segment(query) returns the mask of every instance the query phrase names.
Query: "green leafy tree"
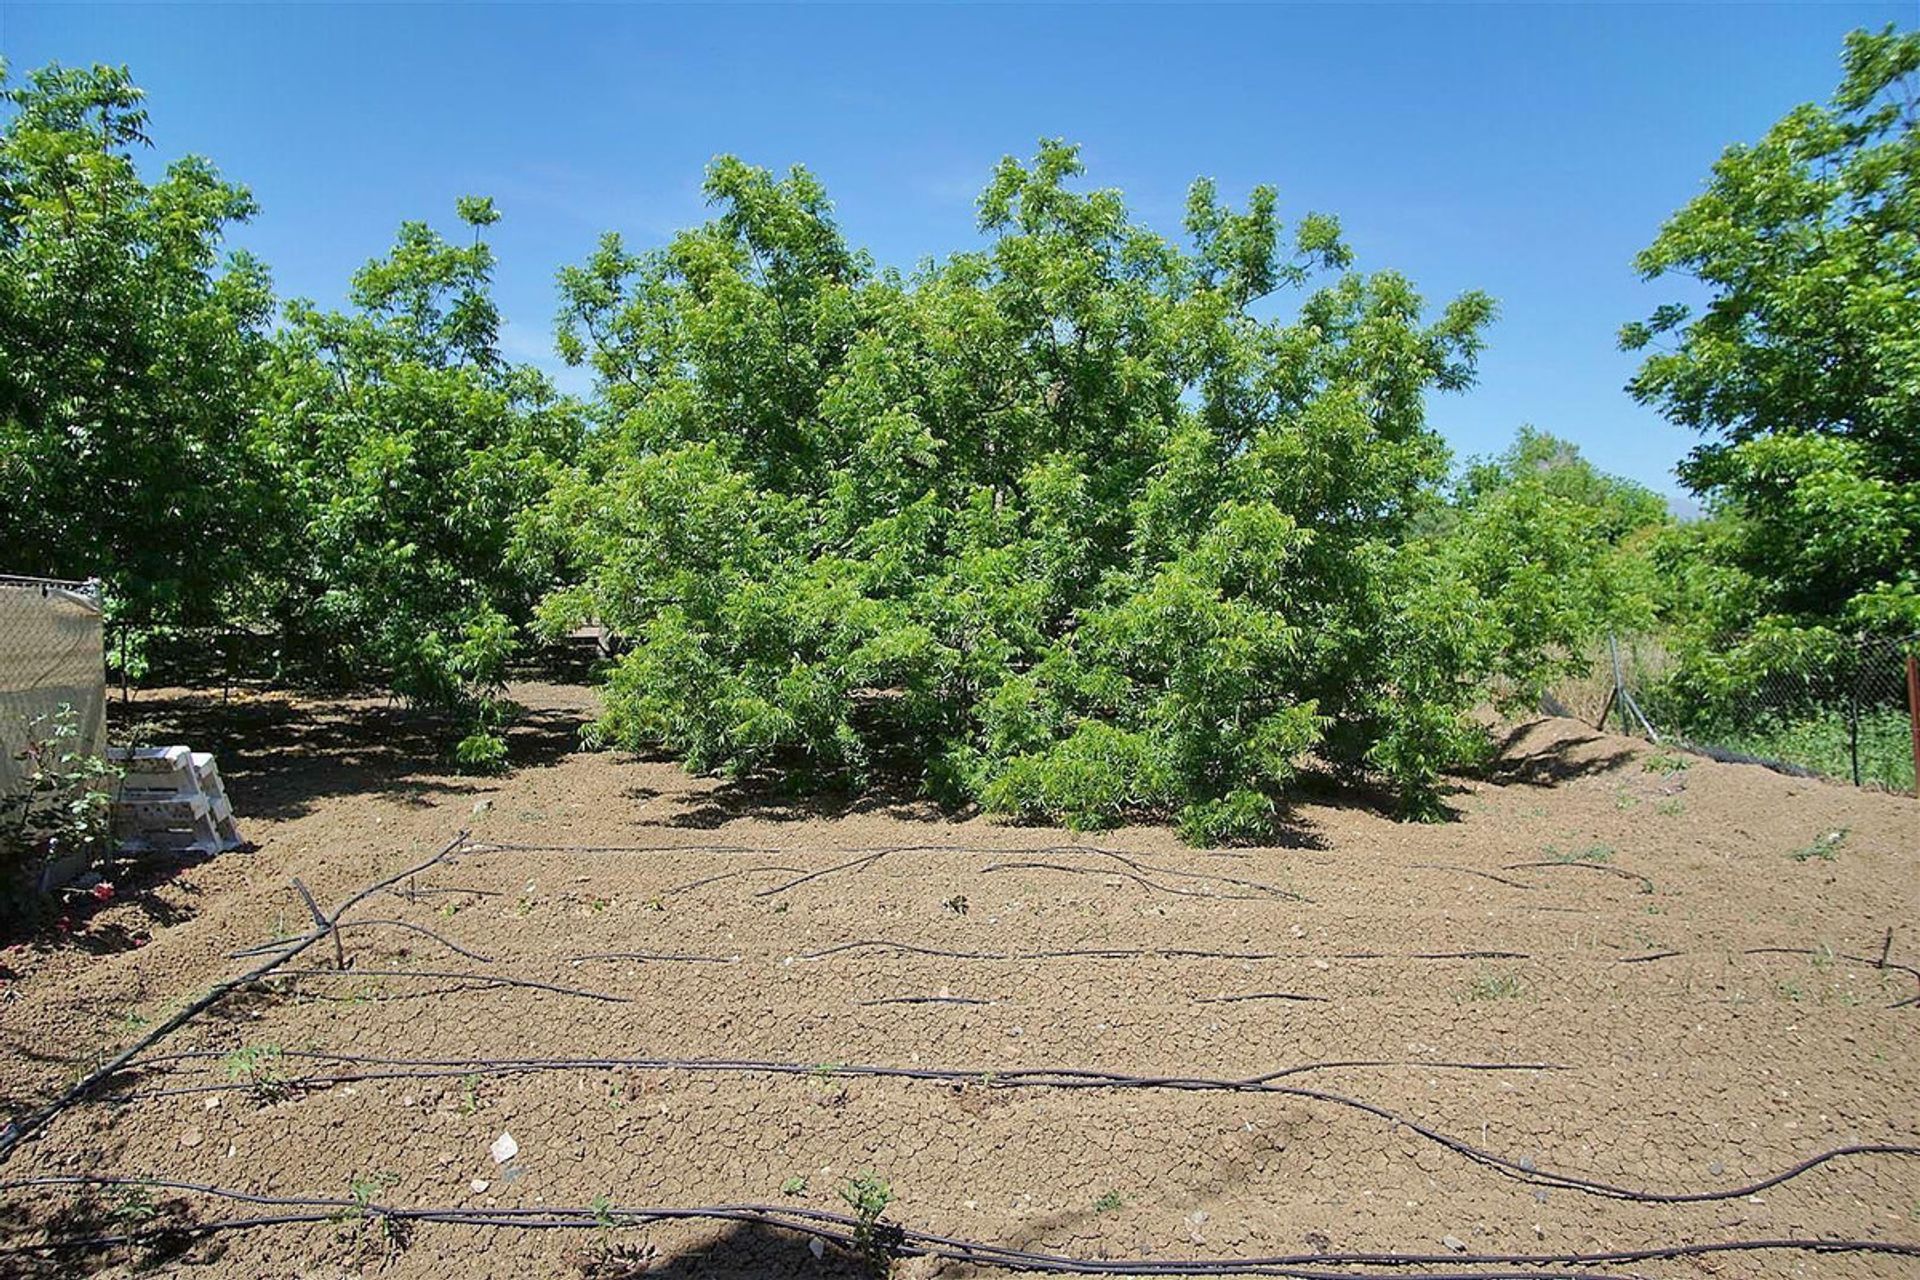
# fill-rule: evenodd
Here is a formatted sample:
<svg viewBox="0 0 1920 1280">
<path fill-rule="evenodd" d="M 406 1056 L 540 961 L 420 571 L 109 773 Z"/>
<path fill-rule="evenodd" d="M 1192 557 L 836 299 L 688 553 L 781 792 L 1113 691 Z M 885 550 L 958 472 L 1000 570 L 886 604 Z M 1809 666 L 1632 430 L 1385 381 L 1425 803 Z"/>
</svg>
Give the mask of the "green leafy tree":
<svg viewBox="0 0 1920 1280">
<path fill-rule="evenodd" d="M 1655 555 L 1676 527 L 1661 496 L 1641 485 L 1600 471 L 1569 442 L 1524 426 L 1506 452 L 1467 467 L 1433 526 L 1436 553 L 1450 558 L 1473 592 L 1471 606 L 1492 631 L 1493 666 L 1514 702 L 1531 703 L 1556 675 L 1588 668 L 1593 644 L 1609 631 L 1638 632 L 1653 627 L 1664 595 Z"/>
<path fill-rule="evenodd" d="M 1272 190 L 1256 189 L 1243 212 L 1224 207 L 1205 181 L 1192 189 L 1184 246 L 1133 222 L 1117 192 L 1079 190 L 1076 150 L 1048 141 L 1030 163 L 1002 162 L 978 205 L 986 246 L 904 274 L 878 270 L 840 236 L 821 186 L 802 169 L 782 177 L 724 158 L 707 175 L 717 217 L 656 251 L 633 253 L 615 236 L 563 277 L 562 352 L 597 372 L 602 429 L 545 514 L 577 580 L 541 606 L 550 630 L 597 618 L 633 643 L 610 680 L 600 732 L 608 741 L 665 743 L 702 769 L 780 770 L 803 782 L 860 785 L 885 772 L 913 778 L 932 795 L 1090 827 L 1148 813 L 1172 815 L 1196 841 L 1268 834 L 1289 783 L 1310 755 L 1393 779 L 1413 810 L 1431 810 L 1436 776 L 1483 740 L 1465 715 L 1491 666 L 1496 635 L 1458 603 L 1471 584 L 1418 528 L 1450 464 L 1422 412 L 1427 392 L 1467 386 L 1492 303 L 1469 293 L 1430 319 L 1405 278 L 1356 272 L 1333 219 L 1310 215 L 1283 237 Z M 1297 296 L 1291 315 L 1262 320 L 1255 304 L 1282 289 Z"/>
<path fill-rule="evenodd" d="M 176 160 L 153 182 L 141 178 L 134 152 L 150 145 L 142 94 L 123 68 L 49 66 L 0 89 L 7 116 L 0 138 L 0 485 L 0 565 L 10 572 L 105 579 L 117 614 L 142 621 L 203 622 L 219 619 L 257 551 L 262 499 L 250 451 L 250 412 L 272 304 L 266 270 L 245 254 L 222 256 L 223 237 L 255 212 L 252 197 L 198 157 Z"/>
<path fill-rule="evenodd" d="M 499 352 L 499 315 L 489 293 L 494 257 L 481 232 L 498 217 L 490 200 L 469 197 L 457 206 L 473 240 L 455 245 L 421 222 L 403 224 L 394 249 L 353 276 L 350 312 L 323 311 L 303 302 L 291 303 L 267 368 L 272 395 L 259 431 L 260 452 L 275 475 L 281 536 L 268 611 L 285 633 L 285 658 L 295 670 L 331 683 L 387 686 L 422 704 L 459 713 L 472 731 L 457 753 L 469 765 L 497 765 L 505 750 L 498 736 L 506 671 L 538 595 L 551 586 L 552 560 L 526 518 L 579 447 L 581 415 L 538 371 L 506 361 Z"/>
<path fill-rule="evenodd" d="M 1713 515 L 1669 549 L 1684 655 L 1695 683 L 1741 683 L 1779 657 L 1836 651 L 1841 637 L 1863 632 L 1920 630 L 1920 133 L 1916 133 L 1920 35 L 1889 29 L 1846 39 L 1843 80 L 1831 104 L 1793 109 L 1755 144 L 1730 147 L 1716 164 L 1706 190 L 1671 218 L 1637 262 L 1646 278 L 1688 278 L 1707 295 L 1702 308 L 1670 303 L 1622 332 L 1623 346 L 1648 353 L 1629 390 L 1703 437 L 1681 474 Z"/>
</svg>

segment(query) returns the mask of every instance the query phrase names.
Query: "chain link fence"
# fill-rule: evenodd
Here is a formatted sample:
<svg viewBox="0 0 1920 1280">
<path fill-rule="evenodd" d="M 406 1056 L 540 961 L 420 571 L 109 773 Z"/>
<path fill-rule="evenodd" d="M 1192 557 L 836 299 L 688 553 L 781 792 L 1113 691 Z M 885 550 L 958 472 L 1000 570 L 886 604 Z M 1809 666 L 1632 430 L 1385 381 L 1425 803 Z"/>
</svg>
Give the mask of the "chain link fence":
<svg viewBox="0 0 1920 1280">
<path fill-rule="evenodd" d="M 1587 675 L 1560 682 L 1549 692 L 1546 709 L 1658 741 L 1671 740 L 1716 758 L 1761 763 L 1792 773 L 1830 777 L 1860 786 L 1914 794 L 1920 739 L 1920 672 L 1915 671 L 1920 635 L 1840 637 L 1820 632 L 1747 637 L 1716 650 L 1677 656 L 1659 636 L 1612 636 L 1592 657 Z"/>
</svg>

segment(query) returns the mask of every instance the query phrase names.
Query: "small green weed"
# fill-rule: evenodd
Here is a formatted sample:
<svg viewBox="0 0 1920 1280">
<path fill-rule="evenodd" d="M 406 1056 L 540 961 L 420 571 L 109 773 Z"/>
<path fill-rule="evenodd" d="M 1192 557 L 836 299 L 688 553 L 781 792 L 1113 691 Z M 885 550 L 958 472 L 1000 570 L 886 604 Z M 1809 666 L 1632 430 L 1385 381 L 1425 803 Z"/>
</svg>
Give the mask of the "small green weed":
<svg viewBox="0 0 1920 1280">
<path fill-rule="evenodd" d="M 1093 1204 L 1095 1214 L 1103 1214 L 1115 1212 L 1122 1208 L 1125 1201 L 1116 1189 L 1109 1189 L 1098 1197 Z"/>
<path fill-rule="evenodd" d="M 1803 863 L 1813 859 L 1833 861 L 1848 837 L 1850 828 L 1840 827 L 1819 835 L 1808 845 L 1789 854 L 1791 860 Z"/>
<path fill-rule="evenodd" d="M 839 1189 L 840 1196 L 852 1209 L 856 1219 L 852 1234 L 854 1250 L 870 1275 L 881 1278 L 890 1270 L 897 1232 L 887 1229 L 880 1219 L 895 1198 L 889 1184 L 870 1173 L 861 1173 L 847 1180 Z"/>
<path fill-rule="evenodd" d="M 808 1180 L 805 1176 L 795 1175 L 787 1178 L 782 1182 L 780 1190 L 783 1195 L 796 1196 L 804 1193 L 808 1187 Z"/>
<path fill-rule="evenodd" d="M 244 1084 L 250 1097 L 258 1104 L 264 1105 L 283 1100 L 287 1094 L 283 1062 L 283 1051 L 277 1044 L 246 1045 L 229 1053 L 223 1060 L 229 1077 Z"/>
<path fill-rule="evenodd" d="M 1604 864 L 1613 860 L 1614 851 L 1611 847 L 1602 843 L 1593 843 L 1578 851 L 1559 851 L 1549 845 L 1548 851 L 1553 861 L 1563 864 L 1576 864 L 1581 863 Z"/>
<path fill-rule="evenodd" d="M 1463 999 L 1477 1001 L 1519 998 L 1523 991 L 1523 985 L 1518 973 L 1498 973 L 1483 971 L 1472 978 L 1464 985 Z"/>
<path fill-rule="evenodd" d="M 1658 772 L 1668 779 L 1685 772 L 1690 766 L 1690 760 L 1680 753 L 1662 751 L 1650 754 L 1643 760 L 1643 769 L 1648 772 Z"/>
</svg>

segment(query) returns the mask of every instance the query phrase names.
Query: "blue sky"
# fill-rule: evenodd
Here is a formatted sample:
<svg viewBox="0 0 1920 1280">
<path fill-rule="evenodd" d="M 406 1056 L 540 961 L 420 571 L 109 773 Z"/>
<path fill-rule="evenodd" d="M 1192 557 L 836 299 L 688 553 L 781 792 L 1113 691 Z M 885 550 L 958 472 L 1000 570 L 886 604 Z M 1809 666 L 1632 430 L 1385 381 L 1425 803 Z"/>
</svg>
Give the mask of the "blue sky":
<svg viewBox="0 0 1920 1280">
<path fill-rule="evenodd" d="M 271 263 L 280 292 L 337 303 L 349 272 L 385 246 L 400 219 L 426 217 L 448 227 L 456 195 L 493 194 L 502 210 L 498 288 L 513 354 L 558 368 L 550 349 L 554 270 L 585 255 L 604 229 L 648 245 L 701 218 L 700 173 L 720 151 L 778 168 L 802 162 L 825 180 L 850 239 L 898 266 L 975 243 L 972 202 L 995 160 L 1055 134 L 1082 143 L 1091 183 L 1122 188 L 1140 217 L 1175 234 L 1188 182 L 1210 174 L 1234 200 L 1260 181 L 1279 186 L 1283 211 L 1338 214 L 1363 267 L 1401 269 L 1435 302 L 1468 287 L 1490 291 L 1502 306 L 1475 391 L 1434 400 L 1431 417 L 1462 455 L 1497 450 L 1524 421 L 1573 439 L 1602 466 L 1674 493 L 1672 466 L 1692 441 L 1621 391 L 1633 362 L 1613 346 L 1617 328 L 1678 291 L 1640 283 L 1630 262 L 1731 141 L 1753 138 L 1793 104 L 1830 95 L 1847 29 L 1920 20 L 1916 3 L 1775 6 L 861 7 L 359 6 L 48 6 L 0 2 L 0 50 L 17 71 L 49 61 L 127 63 L 148 92 L 158 160 L 197 151 L 252 188 L 264 210 L 236 239 Z"/>
</svg>

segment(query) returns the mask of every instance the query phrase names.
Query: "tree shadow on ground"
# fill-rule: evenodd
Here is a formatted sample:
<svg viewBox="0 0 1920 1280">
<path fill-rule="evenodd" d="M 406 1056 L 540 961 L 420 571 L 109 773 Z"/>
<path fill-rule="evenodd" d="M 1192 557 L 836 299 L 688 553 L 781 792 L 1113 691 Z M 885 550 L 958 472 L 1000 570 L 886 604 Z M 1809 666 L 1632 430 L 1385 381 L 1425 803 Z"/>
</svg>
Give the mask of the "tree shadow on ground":
<svg viewBox="0 0 1920 1280">
<path fill-rule="evenodd" d="M 478 785 L 453 779 L 449 751 L 458 731 L 447 717 L 374 697 L 293 698 L 247 691 L 227 700 L 218 692 L 157 690 L 112 707 L 113 737 L 164 743 L 183 742 L 214 755 L 239 816 L 278 820 L 305 815 L 327 796 L 398 791 L 407 803 L 425 803 L 429 794 L 476 794 Z M 508 730 L 509 764 L 514 768 L 545 766 L 576 749 L 586 709 L 544 707 L 527 710 Z"/>
<path fill-rule="evenodd" d="M 1607 773 L 1632 762 L 1638 754 L 1630 747 L 1622 746 L 1607 750 L 1594 749 L 1609 740 L 1595 731 L 1564 734 L 1530 749 L 1525 746 L 1528 739 L 1543 733 L 1541 722 L 1535 721 L 1512 726 L 1498 742 L 1491 761 L 1478 776 L 1495 785 L 1519 785 L 1548 788 L 1586 777 Z"/>
<path fill-rule="evenodd" d="M 639 1280 L 751 1280 L 779 1280 L 786 1277 L 820 1280 L 824 1277 L 848 1280 L 873 1274 L 840 1249 L 830 1246 L 818 1260 L 812 1254 L 808 1236 L 758 1222 L 734 1222 L 707 1240 L 673 1254 L 661 1255 L 648 1246 L 611 1240 L 580 1248 L 573 1255 L 573 1274 L 580 1280 Z"/>
<path fill-rule="evenodd" d="M 852 816 L 878 815 L 901 820 L 932 824 L 949 822 L 962 815 L 947 811 L 933 801 L 914 795 L 906 785 L 885 785 L 857 793 L 837 788 L 808 793 L 789 783 L 756 777 L 744 779 L 722 779 L 710 789 L 673 797 L 680 809 L 660 821 L 664 826 L 711 831 L 738 819 L 782 823 L 837 820 Z"/>
</svg>

